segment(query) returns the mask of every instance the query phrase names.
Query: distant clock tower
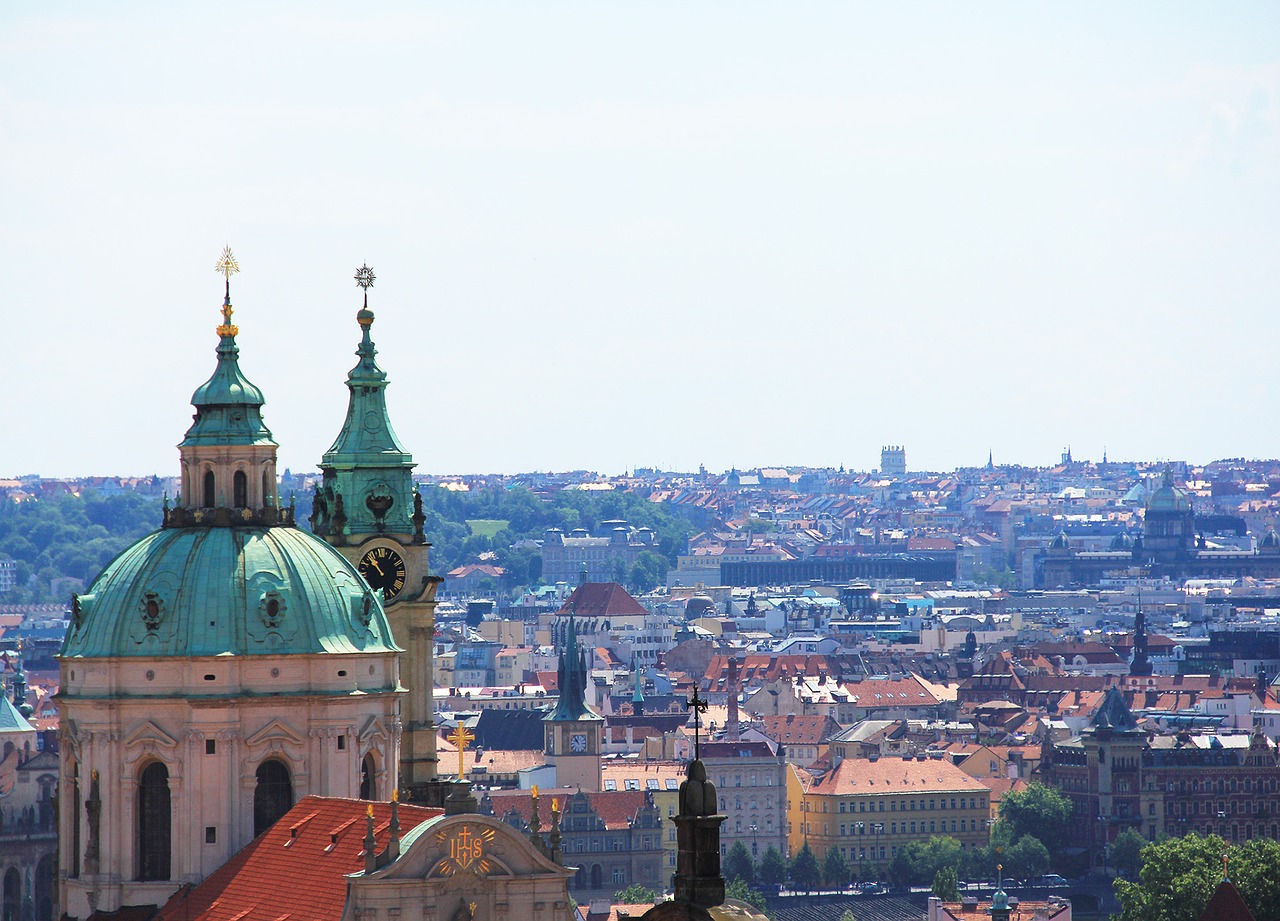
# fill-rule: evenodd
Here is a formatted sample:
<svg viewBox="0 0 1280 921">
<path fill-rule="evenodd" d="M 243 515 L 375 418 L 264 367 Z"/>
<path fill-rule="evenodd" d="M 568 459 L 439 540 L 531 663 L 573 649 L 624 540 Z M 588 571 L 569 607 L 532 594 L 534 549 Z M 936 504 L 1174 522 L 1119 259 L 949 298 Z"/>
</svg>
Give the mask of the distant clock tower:
<svg viewBox="0 0 1280 921">
<path fill-rule="evenodd" d="M 430 575 L 421 499 L 412 480 L 414 460 L 397 439 L 384 404 L 387 375 L 376 363 L 376 351 L 370 332 L 375 315 L 368 307 L 367 292 L 375 276 L 366 265 L 357 272 L 356 281 L 364 290 L 364 305 L 356 317 L 363 334 L 356 354 L 360 360 L 348 375 L 349 405 L 341 431 L 320 462 L 324 478 L 315 495 L 310 527 L 357 567 L 371 587 L 381 592 L 397 644 L 403 648 L 401 681 L 409 690 L 403 701 L 400 784 L 403 799 L 440 806 L 447 789 L 437 779 L 436 735 L 433 718 L 433 669 L 435 593 L 442 579 Z"/>
<path fill-rule="evenodd" d="M 585 656 L 578 646 L 574 621 L 572 613 L 568 620 L 566 635 L 557 670 L 559 697 L 556 707 L 544 719 L 544 752 L 547 763 L 555 766 L 557 787 L 577 787 L 586 792 L 599 792 L 601 788 L 601 749 L 603 718 L 591 711 L 585 702 L 586 680 Z"/>
</svg>

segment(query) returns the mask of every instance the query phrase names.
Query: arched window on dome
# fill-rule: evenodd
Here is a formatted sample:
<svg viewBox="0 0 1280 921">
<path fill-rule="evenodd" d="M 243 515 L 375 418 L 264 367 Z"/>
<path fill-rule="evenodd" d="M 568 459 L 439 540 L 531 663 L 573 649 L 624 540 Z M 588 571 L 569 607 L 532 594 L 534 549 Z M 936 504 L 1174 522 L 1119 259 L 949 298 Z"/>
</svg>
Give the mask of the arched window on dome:
<svg viewBox="0 0 1280 921">
<path fill-rule="evenodd" d="M 363 758 L 359 798 L 365 800 L 376 800 L 376 766 L 373 754 L 369 753 Z"/>
<path fill-rule="evenodd" d="M 274 506 L 274 502 L 270 501 L 274 493 L 268 469 L 262 470 L 262 500 L 261 504 L 263 508 Z"/>
<path fill-rule="evenodd" d="M 248 505 L 247 490 L 247 477 L 243 470 L 238 470 L 234 472 L 233 481 L 233 503 L 235 508 L 246 508 Z"/>
<path fill-rule="evenodd" d="M 169 772 L 162 762 L 152 762 L 143 769 L 139 782 L 137 806 L 138 880 L 169 880 L 171 872 L 171 835 L 172 817 L 169 784 Z"/>
<path fill-rule="evenodd" d="M 18 869 L 10 867 L 6 872 L 3 879 L 3 901 L 0 905 L 0 917 L 5 921 L 20 921 L 21 881 Z"/>
<path fill-rule="evenodd" d="M 255 838 L 270 827 L 291 808 L 293 795 L 290 769 L 279 760 L 269 759 L 260 764 L 256 772 L 257 783 L 254 794 L 254 834 Z"/>
<path fill-rule="evenodd" d="M 215 505 L 215 479 L 213 471 L 206 471 L 203 477 L 203 498 L 202 507 L 207 508 L 213 508 Z"/>
</svg>

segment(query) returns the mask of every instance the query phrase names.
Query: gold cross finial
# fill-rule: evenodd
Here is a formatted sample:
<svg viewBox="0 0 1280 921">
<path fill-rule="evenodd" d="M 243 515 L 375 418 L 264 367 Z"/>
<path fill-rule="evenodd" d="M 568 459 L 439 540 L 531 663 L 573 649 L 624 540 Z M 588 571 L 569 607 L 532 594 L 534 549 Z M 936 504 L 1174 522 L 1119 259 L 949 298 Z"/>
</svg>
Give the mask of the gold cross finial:
<svg viewBox="0 0 1280 921">
<path fill-rule="evenodd" d="M 1224 880 L 1228 879 L 1228 853 L 1225 847 L 1222 855 L 1223 873 L 1223 878 Z"/>
<path fill-rule="evenodd" d="M 238 263 L 231 251 L 229 246 L 225 246 L 215 266 L 217 272 L 224 275 L 226 285 L 224 303 L 222 308 L 223 322 L 217 329 L 219 336 L 234 336 L 238 334 L 238 328 L 231 323 L 232 310 L 229 293 L 229 278 L 240 271 Z"/>
<path fill-rule="evenodd" d="M 447 738 L 450 742 L 456 745 L 458 751 L 459 767 L 458 775 L 460 780 L 465 780 L 464 752 L 474 738 L 474 734 L 466 729 L 462 723 L 459 723 L 452 734 Z"/>
</svg>

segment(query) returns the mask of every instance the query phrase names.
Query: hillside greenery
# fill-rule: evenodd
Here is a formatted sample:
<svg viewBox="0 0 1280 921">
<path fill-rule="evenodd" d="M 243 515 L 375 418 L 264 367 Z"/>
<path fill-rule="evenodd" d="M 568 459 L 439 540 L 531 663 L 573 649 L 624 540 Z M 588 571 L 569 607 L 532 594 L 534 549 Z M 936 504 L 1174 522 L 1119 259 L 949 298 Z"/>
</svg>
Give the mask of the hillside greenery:
<svg viewBox="0 0 1280 921">
<path fill-rule="evenodd" d="M 0 502 L 0 558 L 16 560 L 17 589 L 0 594 L 0 603 L 43 603 L 69 601 L 70 589 L 64 592 L 60 578 L 78 579 L 87 586 L 108 562 L 138 538 L 161 526 L 161 500 L 131 492 L 107 495 L 90 491 L 79 496 L 67 495 L 21 502 Z"/>
<path fill-rule="evenodd" d="M 628 572 L 592 573 L 592 578 L 615 580 L 639 590 L 648 590 L 664 582 L 666 574 L 695 528 L 676 510 L 631 493 L 594 493 L 572 490 L 559 492 L 545 500 L 525 489 L 495 489 L 461 492 L 426 486 L 422 488 L 426 533 L 432 544 L 431 568 L 441 574 L 463 564 L 480 562 L 482 554 L 494 554 L 486 560 L 507 570 L 500 588 L 511 591 L 539 582 L 542 558 L 537 544 L 546 529 L 556 526 L 567 533 L 576 528 L 594 529 L 602 520 L 625 519 L 634 527 L 650 527 L 657 535 L 653 552 L 644 552 Z M 132 542 L 161 525 L 161 500 L 130 492 L 108 495 L 87 491 L 79 496 L 68 495 L 20 502 L 0 502 L 0 558 L 17 561 L 17 589 L 0 594 L 0 603 L 39 603 L 66 601 L 72 589 L 57 580 L 68 577 L 82 581 L 86 587 L 109 561 Z M 297 510 L 299 525 L 305 528 L 310 504 L 300 495 Z"/>
</svg>

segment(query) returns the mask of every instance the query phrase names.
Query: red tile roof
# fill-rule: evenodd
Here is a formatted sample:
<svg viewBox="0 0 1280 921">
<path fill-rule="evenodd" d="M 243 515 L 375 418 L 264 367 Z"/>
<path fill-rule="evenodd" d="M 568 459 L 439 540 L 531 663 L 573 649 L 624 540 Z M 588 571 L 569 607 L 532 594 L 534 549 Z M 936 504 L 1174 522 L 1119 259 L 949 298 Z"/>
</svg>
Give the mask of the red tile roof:
<svg viewBox="0 0 1280 921">
<path fill-rule="evenodd" d="M 614 582 L 594 583 L 589 582 L 577 586 L 557 613 L 563 615 L 573 612 L 578 616 L 591 617 L 626 615 L 646 615 L 648 611 L 628 593 L 622 585 Z"/>
<path fill-rule="evenodd" d="M 287 916 L 300 921 L 339 921 L 344 911 L 347 884 L 344 875 L 364 869 L 365 812 L 370 802 L 350 799 L 310 796 L 303 798 L 276 823 L 195 888 L 180 890 L 159 912 L 154 921 L 277 921 Z M 399 807 L 402 836 L 428 819 L 442 814 L 443 810 L 403 805 Z M 382 850 L 387 844 L 391 807 L 389 803 L 373 803 L 377 849 Z"/>
<path fill-rule="evenodd" d="M 1255 921 L 1255 917 L 1232 882 L 1224 878 L 1217 888 L 1199 917 L 1203 921 Z"/>
<path fill-rule="evenodd" d="M 865 795 L 944 792 L 957 792 L 990 794 L 988 788 L 948 761 L 937 759 L 923 761 L 886 757 L 874 760 L 845 758 L 836 769 L 824 776 L 809 789 L 811 794 L 839 795 L 860 794 Z"/>
<path fill-rule="evenodd" d="M 766 736 L 783 745 L 820 745 L 841 731 L 841 726 L 832 717 L 825 715 L 795 715 L 773 715 L 761 717 L 759 721 L 762 731 Z"/>
</svg>

